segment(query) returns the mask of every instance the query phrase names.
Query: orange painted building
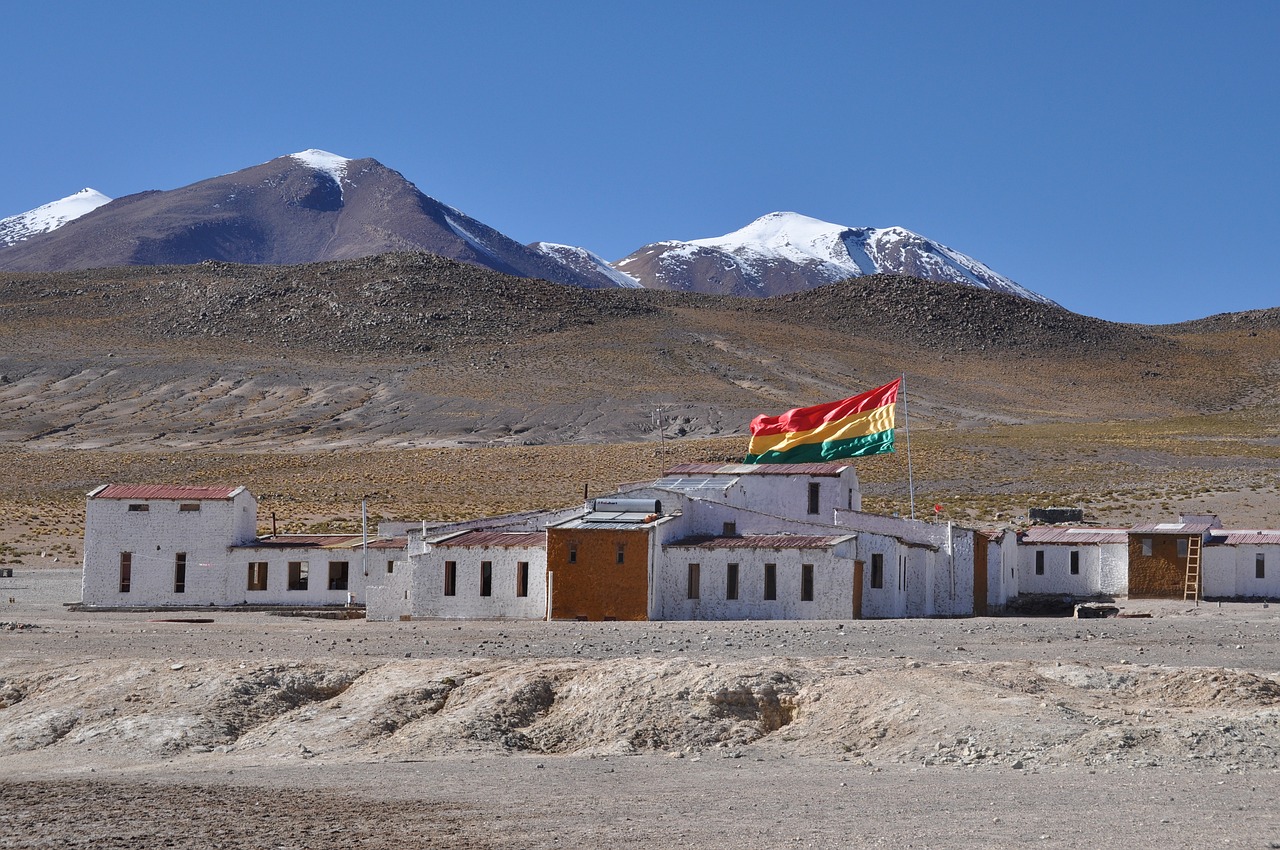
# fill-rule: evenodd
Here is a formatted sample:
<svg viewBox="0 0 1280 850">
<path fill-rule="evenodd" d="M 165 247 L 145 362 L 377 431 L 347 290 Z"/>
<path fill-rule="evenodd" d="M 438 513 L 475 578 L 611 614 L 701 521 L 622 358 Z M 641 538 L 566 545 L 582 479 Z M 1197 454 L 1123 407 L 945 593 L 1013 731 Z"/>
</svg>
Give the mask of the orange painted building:
<svg viewBox="0 0 1280 850">
<path fill-rule="evenodd" d="M 550 619 L 571 620 L 647 620 L 649 607 L 650 535 L 653 524 L 643 524 L 629 528 L 605 527 L 586 527 L 582 524 L 573 524 L 567 527 L 552 527 L 547 529 L 547 564 Z"/>
</svg>

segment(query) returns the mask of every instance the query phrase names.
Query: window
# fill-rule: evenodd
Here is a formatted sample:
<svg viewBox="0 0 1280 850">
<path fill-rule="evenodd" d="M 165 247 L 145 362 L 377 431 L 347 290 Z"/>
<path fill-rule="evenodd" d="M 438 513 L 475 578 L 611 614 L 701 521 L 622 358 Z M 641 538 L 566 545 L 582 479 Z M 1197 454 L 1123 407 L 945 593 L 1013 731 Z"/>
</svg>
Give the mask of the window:
<svg viewBox="0 0 1280 850">
<path fill-rule="evenodd" d="M 569 541 L 568 546 L 568 563 L 576 563 L 578 554 L 576 541 Z"/>
<path fill-rule="evenodd" d="M 344 591 L 348 589 L 348 561 L 330 561 L 329 564 L 328 586 L 329 590 L 335 590 Z"/>
<path fill-rule="evenodd" d="M 1255 553 L 1255 579 L 1265 579 L 1265 555 L 1262 553 Z"/>
<path fill-rule="evenodd" d="M 884 585 L 883 553 L 873 553 L 871 557 L 871 571 L 870 586 L 874 589 L 882 589 Z"/>
<path fill-rule="evenodd" d="M 1072 550 L 1070 553 L 1070 574 L 1074 575 L 1078 575 L 1080 571 L 1079 558 L 1079 550 Z"/>
<path fill-rule="evenodd" d="M 763 599 L 769 601 L 776 600 L 777 596 L 776 579 L 776 564 L 770 563 L 764 564 L 764 592 Z"/>
<path fill-rule="evenodd" d="M 529 578 L 529 562 L 518 562 L 517 567 L 516 596 L 522 598 L 528 596 Z"/>
<path fill-rule="evenodd" d="M 174 594 L 185 593 L 185 586 L 186 566 L 187 556 L 185 552 L 179 552 L 175 554 L 174 569 Z"/>
<path fill-rule="evenodd" d="M 808 514 L 819 514 L 819 507 L 820 484 L 817 482 L 810 482 L 808 485 Z"/>
<path fill-rule="evenodd" d="M 907 588 L 907 559 L 905 555 L 899 555 L 899 590 L 905 591 Z"/>
<path fill-rule="evenodd" d="M 196 512 L 200 511 L 201 507 L 200 503 L 180 503 L 179 508 L 179 512 Z"/>
<path fill-rule="evenodd" d="M 386 573 L 389 575 L 394 573 L 394 567 L 395 563 L 394 559 L 388 559 L 386 562 Z"/>
<path fill-rule="evenodd" d="M 304 591 L 308 589 L 309 579 L 309 562 L 305 561 L 295 561 L 293 562 L 288 562 L 288 590 L 293 591 Z"/>
<path fill-rule="evenodd" d="M 619 542 L 616 547 L 616 564 L 625 564 L 625 543 Z"/>
<path fill-rule="evenodd" d="M 248 567 L 247 590 L 252 591 L 263 591 L 267 590 L 268 575 L 268 562 L 262 561 L 257 562 L 249 562 Z"/>
<path fill-rule="evenodd" d="M 1182 559 L 1186 559 L 1188 555 L 1188 538 L 1178 538 L 1176 541 L 1176 546 L 1177 558 Z"/>
<path fill-rule="evenodd" d="M 1037 550 L 1035 553 L 1035 575 L 1045 575 L 1045 554 L 1044 550 Z"/>
<path fill-rule="evenodd" d="M 444 561 L 444 585 L 443 596 L 456 596 L 456 583 L 457 573 L 455 561 Z"/>
<path fill-rule="evenodd" d="M 132 552 L 122 552 L 120 555 L 119 580 L 119 592 L 124 593 L 130 592 L 131 582 L 131 572 Z"/>
<path fill-rule="evenodd" d="M 801 571 L 801 601 L 814 601 L 814 566 L 811 564 L 802 564 Z"/>
<path fill-rule="evenodd" d="M 1153 547 L 1152 544 L 1152 537 L 1141 538 L 1141 550 L 1142 556 L 1147 557 L 1152 556 Z"/>
<path fill-rule="evenodd" d="M 739 565 L 736 563 L 728 563 L 726 570 L 726 600 L 737 600 L 739 595 Z"/>
<path fill-rule="evenodd" d="M 145 512 L 149 511 L 149 504 L 129 504 L 127 510 L 133 512 Z"/>
<path fill-rule="evenodd" d="M 696 563 L 689 563 L 687 577 L 687 598 L 691 600 L 696 600 L 700 598 L 700 564 Z"/>
<path fill-rule="evenodd" d="M 723 522 L 722 536 L 729 537 L 736 536 L 736 522 L 730 521 Z"/>
<path fill-rule="evenodd" d="M 854 489 L 849 487 L 848 492 L 848 510 L 854 510 Z"/>
<path fill-rule="evenodd" d="M 488 597 L 492 595 L 492 563 L 489 561 L 482 561 L 480 567 L 480 597 Z"/>
</svg>

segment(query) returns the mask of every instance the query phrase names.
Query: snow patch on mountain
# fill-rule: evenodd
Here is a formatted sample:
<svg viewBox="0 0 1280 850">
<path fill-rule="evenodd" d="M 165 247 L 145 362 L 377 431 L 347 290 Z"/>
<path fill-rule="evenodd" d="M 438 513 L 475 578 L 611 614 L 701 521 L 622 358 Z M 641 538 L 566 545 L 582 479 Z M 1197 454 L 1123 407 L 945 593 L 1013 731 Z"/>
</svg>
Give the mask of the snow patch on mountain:
<svg viewBox="0 0 1280 850">
<path fill-rule="evenodd" d="M 0 246 L 9 245 L 26 240 L 32 236 L 55 230 L 111 201 L 109 197 L 91 188 L 85 188 L 74 194 L 11 217 L 0 219 Z"/>
<path fill-rule="evenodd" d="M 342 193 L 343 187 L 343 182 L 346 178 L 350 159 L 318 149 L 310 149 L 290 155 L 290 157 L 304 165 L 324 173 L 331 178 Z"/>
<path fill-rule="evenodd" d="M 637 262 L 640 269 L 656 253 L 657 275 L 673 288 L 698 290 L 695 282 L 682 279 L 695 261 L 715 260 L 726 273 L 737 271 L 744 285 L 763 294 L 769 291 L 768 280 L 789 269 L 801 273 L 816 285 L 875 273 L 895 273 L 1007 292 L 1040 303 L 1051 304 L 1055 302 L 1020 285 L 969 256 L 901 227 L 877 228 L 856 228 L 831 223 L 793 212 L 773 212 L 725 236 L 692 240 L 656 242 L 614 265 L 618 269 Z"/>
<path fill-rule="evenodd" d="M 641 283 L 634 277 L 613 267 L 605 260 L 593 252 L 581 247 L 545 242 L 533 243 L 530 247 L 558 262 L 576 271 L 587 273 L 593 271 L 603 276 L 620 288 L 643 288 Z"/>
<path fill-rule="evenodd" d="M 499 257 L 485 242 L 472 234 L 451 216 L 445 215 L 445 222 L 454 233 L 468 243 L 471 247 L 485 255 L 496 258 Z"/>
</svg>

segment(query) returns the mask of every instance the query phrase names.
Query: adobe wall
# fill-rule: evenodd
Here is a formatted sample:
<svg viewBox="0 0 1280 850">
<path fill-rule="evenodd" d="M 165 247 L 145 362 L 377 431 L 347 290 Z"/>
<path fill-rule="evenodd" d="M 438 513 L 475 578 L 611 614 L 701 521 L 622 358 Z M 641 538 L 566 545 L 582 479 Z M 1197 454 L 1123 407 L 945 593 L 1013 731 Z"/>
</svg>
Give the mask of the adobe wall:
<svg viewBox="0 0 1280 850">
<path fill-rule="evenodd" d="M 1129 562 L 1128 577 L 1128 594 L 1130 598 L 1148 598 L 1183 599 L 1186 571 L 1185 559 L 1177 558 L 1177 540 L 1187 540 L 1189 535 L 1131 534 L 1129 539 L 1128 558 Z M 1142 554 L 1142 541 L 1145 537 L 1152 539 L 1152 553 L 1149 557 Z"/>
<path fill-rule="evenodd" d="M 552 619 L 625 620 L 647 620 L 649 613 L 649 530 L 633 530 L 565 528 L 548 528 L 546 558 L 550 586 Z M 617 564 L 617 544 L 625 545 L 625 563 Z M 576 561 L 570 562 L 570 544 L 576 544 Z"/>
</svg>

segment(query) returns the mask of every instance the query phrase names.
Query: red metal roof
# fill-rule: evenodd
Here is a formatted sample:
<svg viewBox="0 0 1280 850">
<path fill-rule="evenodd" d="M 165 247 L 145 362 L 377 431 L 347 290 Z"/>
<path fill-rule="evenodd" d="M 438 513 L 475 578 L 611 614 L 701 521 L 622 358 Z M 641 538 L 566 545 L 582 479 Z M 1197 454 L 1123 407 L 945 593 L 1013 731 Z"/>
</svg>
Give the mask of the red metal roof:
<svg viewBox="0 0 1280 850">
<path fill-rule="evenodd" d="M 150 499 L 195 501 L 200 500 L 228 500 L 244 488 L 237 486 L 196 486 L 174 485 L 129 485 L 111 484 L 93 494 L 92 498 L 101 499 L 144 500 Z"/>
<path fill-rule="evenodd" d="M 828 477 L 836 477 L 851 464 L 827 463 L 789 464 L 740 464 L 687 463 L 675 466 L 667 470 L 663 475 L 710 475 L 714 474 L 735 475 L 804 475 Z"/>
<path fill-rule="evenodd" d="M 1216 529 L 1212 543 L 1229 545 L 1273 545 L 1280 544 L 1280 530 L 1228 530 Z"/>
<path fill-rule="evenodd" d="M 826 549 L 852 535 L 834 536 L 816 536 L 775 534 L 770 535 L 716 536 L 702 535 L 689 537 L 666 544 L 664 548 L 692 548 L 713 549 L 736 548 L 801 549 Z"/>
<path fill-rule="evenodd" d="M 1110 543 L 1127 544 L 1128 530 L 1113 528 L 1072 528 L 1035 526 L 1028 529 L 1021 537 L 1021 542 L 1028 544 L 1077 544 L 1081 545 Z"/>
<path fill-rule="evenodd" d="M 432 545 L 447 547 L 499 547 L 546 548 L 546 532 L 514 532 L 483 530 L 471 530 Z"/>
<path fill-rule="evenodd" d="M 382 538 L 370 541 L 368 545 L 369 549 L 403 549 L 407 547 L 407 536 L 401 536 L 390 538 Z"/>
</svg>

